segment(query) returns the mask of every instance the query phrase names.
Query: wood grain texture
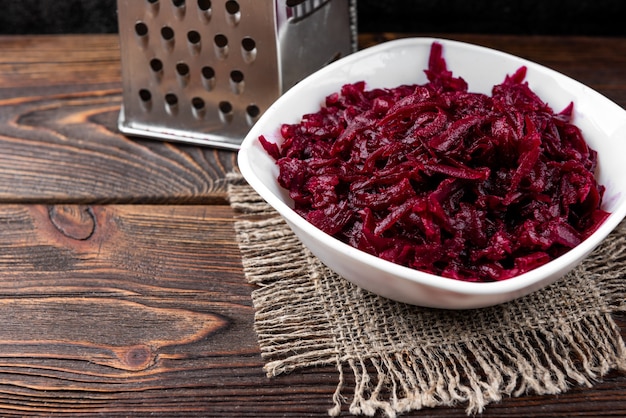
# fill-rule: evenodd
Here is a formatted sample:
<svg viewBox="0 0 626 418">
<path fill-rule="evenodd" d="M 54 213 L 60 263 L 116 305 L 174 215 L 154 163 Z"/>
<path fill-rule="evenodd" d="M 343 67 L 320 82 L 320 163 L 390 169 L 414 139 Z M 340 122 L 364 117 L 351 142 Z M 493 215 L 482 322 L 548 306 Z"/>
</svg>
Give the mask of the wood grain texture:
<svg viewBox="0 0 626 418">
<path fill-rule="evenodd" d="M 0 47 L 2 51 L 0 58 L 0 87 L 5 88 L 12 88 L 40 86 L 48 87 L 70 85 L 81 85 L 113 83 L 119 83 L 120 77 L 119 41 L 117 35 L 40 35 L 38 36 L 0 36 Z"/>
<path fill-rule="evenodd" d="M 0 202 L 55 202 L 62 201 L 74 203 L 135 202 L 154 203 L 158 202 L 203 203 L 217 201 L 224 203 L 225 194 L 224 175 L 234 169 L 237 155 L 233 152 L 183 145 L 177 146 L 164 142 L 125 137 L 117 132 L 117 119 L 120 103 L 119 90 L 99 90 L 95 91 L 57 94 L 50 96 L 0 100 L 0 139 L 4 148 L 0 160 Z"/>
<path fill-rule="evenodd" d="M 54 36 L 0 37 L 0 318 L 0 416 L 267 417 L 326 417 L 339 378 L 333 366 L 309 369 L 271 379 L 266 378 L 253 327 L 252 287 L 245 282 L 233 226 L 233 210 L 227 205 L 225 175 L 236 168 L 236 153 L 120 136 L 116 127 L 121 98 L 118 43 L 115 35 L 89 36 Z M 547 65 L 591 86 L 626 107 L 626 54 L 626 39 L 610 39 L 456 35 L 452 38 L 501 49 Z M 614 372 L 591 388 L 574 387 L 566 394 L 507 399 L 488 407 L 484 417 L 626 416 L 626 375 Z M 462 406 L 413 412 L 406 417 L 466 417 Z M 359 38 L 363 47 L 398 37 L 393 34 L 363 35 Z M 622 327 L 626 326 L 625 316 L 616 317 Z M 354 379 L 345 375 L 347 388 Z"/>
<path fill-rule="evenodd" d="M 132 202 L 153 203 L 163 202 L 196 203 L 225 202 L 224 174 L 235 169 L 236 153 L 194 146 L 174 145 L 159 141 L 130 138 L 120 134 L 117 128 L 117 120 L 122 102 L 121 95 L 120 62 L 118 38 L 114 35 L 67 36 L 0 37 L 0 140 L 3 144 L 0 159 L 0 202 L 58 202 L 79 203 Z"/>
<path fill-rule="evenodd" d="M 333 367 L 309 369 L 271 379 L 266 378 L 253 327 L 253 311 L 250 298 L 251 286 L 245 283 L 234 233 L 232 209 L 222 205 L 82 205 L 0 204 L 0 315 L 4 320 L 0 332 L 0 416 L 48 415 L 53 416 L 122 416 L 325 417 L 338 377 Z M 484 417 L 514 417 L 571 415 L 616 416 L 626 414 L 626 378 L 615 373 L 592 389 L 578 387 L 563 395 L 509 399 L 489 407 Z M 465 417 L 462 407 L 416 412 L 405 416 Z M 346 375 L 348 386 L 353 377 Z"/>
<path fill-rule="evenodd" d="M 3 322 L 0 332 L 0 396 L 33 396 L 31 402 L 48 411 L 43 405 L 58 396 L 57 402 L 68 402 L 75 397 L 83 398 L 82 407 L 96 408 L 105 399 L 113 399 L 121 393 L 123 398 L 135 393 L 138 405 L 144 402 L 144 391 L 184 391 L 184 387 L 191 387 L 183 398 L 203 387 L 234 385 L 241 376 L 234 371 L 253 361 L 259 382 L 262 377 L 260 357 L 252 329 L 250 287 L 243 282 L 237 245 L 233 241 L 232 212 L 228 206 L 151 206 L 147 205 L 95 206 L 1 205 L 0 210 L 0 312 Z M 177 395 L 168 401 L 177 408 Z"/>
<path fill-rule="evenodd" d="M 73 203 L 139 202 L 224 203 L 225 195 L 224 174 L 236 168 L 236 152 L 131 138 L 121 135 L 116 127 L 121 103 L 121 90 L 119 46 L 116 35 L 0 37 L 0 125 L 3 152 L 0 158 L 0 202 L 54 202 L 63 201 Z M 452 35 L 451 38 L 492 47 L 536 61 L 562 72 L 596 89 L 622 106 L 626 106 L 626 55 L 614 52 L 626 50 L 626 40 L 619 38 L 570 38 L 467 35 Z M 361 48 L 399 37 L 393 34 L 369 35 L 363 34 L 360 38 Z"/>
</svg>

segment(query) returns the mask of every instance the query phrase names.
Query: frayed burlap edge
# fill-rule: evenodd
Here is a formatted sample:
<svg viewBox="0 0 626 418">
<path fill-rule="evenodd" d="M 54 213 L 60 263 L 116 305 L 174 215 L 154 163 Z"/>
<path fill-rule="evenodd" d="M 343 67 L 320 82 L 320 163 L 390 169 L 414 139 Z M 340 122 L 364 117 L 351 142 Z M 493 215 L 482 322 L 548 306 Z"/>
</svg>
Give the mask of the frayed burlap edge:
<svg viewBox="0 0 626 418">
<path fill-rule="evenodd" d="M 246 278 L 258 287 L 251 293 L 255 311 L 255 328 L 268 376 L 272 377 L 307 367 L 333 364 L 338 370 L 339 380 L 329 415 L 340 415 L 343 403 L 348 402 L 350 414 L 371 416 L 381 410 L 390 418 L 402 413 L 427 407 L 465 405 L 468 414 L 481 413 L 489 403 L 500 401 L 504 397 L 533 393 L 541 395 L 564 393 L 572 384 L 591 386 L 612 369 L 626 370 L 626 348 L 611 313 L 626 309 L 624 279 L 626 275 L 626 229 L 623 224 L 589 259 L 594 269 L 577 270 L 554 286 L 570 285 L 577 286 L 592 284 L 587 290 L 586 300 L 593 299 L 594 303 L 582 310 L 576 309 L 567 317 L 520 325 L 504 332 L 483 336 L 469 333 L 452 341 L 443 338 L 438 344 L 408 345 L 402 335 L 393 338 L 373 332 L 354 315 L 354 324 L 346 323 L 346 310 L 350 309 L 350 300 L 366 301 L 360 308 L 369 312 L 391 312 L 400 318 L 415 308 L 378 297 L 356 287 L 331 272 L 301 244 L 281 218 L 234 173 L 229 179 L 229 196 L 231 205 L 238 213 L 236 227 Z M 351 400 L 344 396 L 347 372 L 354 375 Z M 346 298 L 346 305 L 338 307 L 337 298 Z M 352 334 L 357 329 L 359 340 Z M 607 263 L 607 251 L 612 255 Z"/>
</svg>

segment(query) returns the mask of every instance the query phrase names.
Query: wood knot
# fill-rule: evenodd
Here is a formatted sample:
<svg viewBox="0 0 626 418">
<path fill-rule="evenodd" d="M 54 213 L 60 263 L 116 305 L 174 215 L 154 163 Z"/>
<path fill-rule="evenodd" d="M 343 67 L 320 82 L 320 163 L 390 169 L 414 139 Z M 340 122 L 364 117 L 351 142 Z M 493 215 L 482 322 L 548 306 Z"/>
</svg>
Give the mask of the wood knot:
<svg viewBox="0 0 626 418">
<path fill-rule="evenodd" d="M 154 362 L 154 355 L 150 347 L 143 345 L 135 345 L 137 346 L 126 347 L 125 349 L 118 352 L 118 356 L 123 363 L 124 369 L 136 371 L 148 368 Z"/>
<path fill-rule="evenodd" d="M 50 220 L 57 230 L 67 237 L 77 240 L 87 240 L 93 235 L 96 225 L 95 217 L 90 207 L 82 205 L 65 205 L 61 206 L 55 205 L 49 207 L 48 212 Z"/>
</svg>

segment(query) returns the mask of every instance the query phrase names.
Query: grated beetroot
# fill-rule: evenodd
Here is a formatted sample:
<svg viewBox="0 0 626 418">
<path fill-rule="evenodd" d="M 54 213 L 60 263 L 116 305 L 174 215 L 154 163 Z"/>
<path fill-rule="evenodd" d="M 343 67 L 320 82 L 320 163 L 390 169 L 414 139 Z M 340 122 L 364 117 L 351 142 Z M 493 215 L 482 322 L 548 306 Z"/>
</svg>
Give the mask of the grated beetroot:
<svg viewBox="0 0 626 418">
<path fill-rule="evenodd" d="M 446 277 L 468 281 L 487 282 L 506 279 L 535 268 L 563 254 L 589 236 L 608 215 L 600 206 L 604 189 L 594 177 L 597 161 L 596 152 L 587 145 L 579 129 L 571 123 L 573 104 L 557 114 L 529 88 L 525 81 L 526 67 L 522 67 L 493 88 L 491 96 L 468 92 L 467 82 L 448 71 L 440 43 L 432 43 L 425 85 L 402 85 L 395 88 L 366 90 L 364 82 L 344 85 L 340 91 L 327 97 L 325 104 L 318 112 L 304 115 L 300 123 L 283 125 L 280 132 L 285 141 L 279 147 L 262 136 L 258 140 L 279 165 L 279 184 L 289 191 L 296 212 L 321 230 L 359 249 L 399 264 Z"/>
</svg>

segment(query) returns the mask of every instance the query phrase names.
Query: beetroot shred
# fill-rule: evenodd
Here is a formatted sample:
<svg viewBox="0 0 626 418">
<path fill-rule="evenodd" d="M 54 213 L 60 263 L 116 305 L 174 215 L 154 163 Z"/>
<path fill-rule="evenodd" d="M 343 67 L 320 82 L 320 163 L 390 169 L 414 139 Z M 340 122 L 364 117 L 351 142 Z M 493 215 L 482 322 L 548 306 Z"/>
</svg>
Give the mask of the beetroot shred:
<svg viewBox="0 0 626 418">
<path fill-rule="evenodd" d="M 526 68 L 522 67 L 493 88 L 491 96 L 468 92 L 467 82 L 448 71 L 440 43 L 432 43 L 425 85 L 402 85 L 395 88 L 366 90 L 364 81 L 345 85 L 340 92 L 327 96 L 325 106 L 315 113 L 304 115 L 300 123 L 283 125 L 281 131 L 284 142 L 279 146 L 260 136 L 260 141 L 279 166 L 279 184 L 289 191 L 296 212 L 318 228 L 350 245 L 395 263 L 454 279 L 486 282 L 506 279 L 537 267 L 565 253 L 590 235 L 608 215 L 600 206 L 604 188 L 595 180 L 596 154 L 586 143 L 579 129 L 570 122 L 573 104 L 557 114 L 533 92 L 525 81 Z"/>
</svg>

